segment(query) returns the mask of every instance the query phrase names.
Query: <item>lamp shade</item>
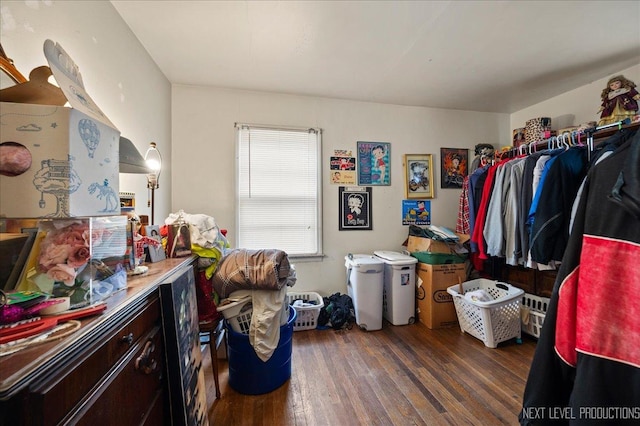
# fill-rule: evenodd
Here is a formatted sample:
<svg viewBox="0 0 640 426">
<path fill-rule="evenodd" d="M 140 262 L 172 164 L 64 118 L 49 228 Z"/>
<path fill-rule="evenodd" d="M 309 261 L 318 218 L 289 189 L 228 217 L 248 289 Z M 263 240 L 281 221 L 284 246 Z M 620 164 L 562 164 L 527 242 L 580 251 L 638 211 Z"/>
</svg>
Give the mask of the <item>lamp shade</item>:
<svg viewBox="0 0 640 426">
<path fill-rule="evenodd" d="M 146 174 L 151 172 L 145 160 L 135 146 L 129 139 L 120 136 L 119 149 L 119 157 L 120 173 L 125 173 Z"/>
</svg>

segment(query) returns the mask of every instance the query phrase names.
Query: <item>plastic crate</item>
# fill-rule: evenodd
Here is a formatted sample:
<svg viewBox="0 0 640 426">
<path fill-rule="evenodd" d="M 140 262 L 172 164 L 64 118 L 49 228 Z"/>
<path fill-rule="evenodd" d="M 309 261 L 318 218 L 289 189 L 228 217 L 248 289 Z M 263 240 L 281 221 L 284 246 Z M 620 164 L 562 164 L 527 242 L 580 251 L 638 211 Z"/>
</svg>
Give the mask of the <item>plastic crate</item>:
<svg viewBox="0 0 640 426">
<path fill-rule="evenodd" d="M 294 322 L 294 331 L 298 331 L 315 329 L 318 326 L 317 321 L 321 310 L 324 306 L 323 299 L 317 292 L 289 292 L 287 295 L 288 304 L 293 306 L 298 316 Z M 301 300 L 303 305 L 295 304 L 296 300 Z"/>
<path fill-rule="evenodd" d="M 460 293 L 458 284 L 448 287 L 447 292 L 453 296 L 453 300 L 461 330 L 475 337 L 484 342 L 485 346 L 496 349 L 498 343 L 515 338 L 521 343 L 521 325 L 520 304 L 524 291 L 506 283 L 481 278 L 462 283 L 463 293 L 480 289 L 486 291 L 494 300 L 484 302 L 467 300 L 464 295 Z"/>
<path fill-rule="evenodd" d="M 522 298 L 521 307 L 522 313 L 521 317 L 522 323 L 522 331 L 534 337 L 539 338 L 548 307 L 550 299 L 545 297 L 536 296 L 531 294 L 525 293 Z"/>
</svg>

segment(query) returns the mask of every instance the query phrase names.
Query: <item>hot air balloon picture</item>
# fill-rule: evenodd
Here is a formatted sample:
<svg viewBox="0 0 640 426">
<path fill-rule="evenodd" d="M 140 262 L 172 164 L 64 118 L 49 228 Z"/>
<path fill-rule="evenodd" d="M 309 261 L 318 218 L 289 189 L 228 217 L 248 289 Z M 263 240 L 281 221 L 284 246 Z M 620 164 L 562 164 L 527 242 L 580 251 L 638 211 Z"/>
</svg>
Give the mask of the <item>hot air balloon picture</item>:
<svg viewBox="0 0 640 426">
<path fill-rule="evenodd" d="M 94 121 L 86 118 L 80 120 L 78 124 L 78 130 L 81 138 L 88 151 L 88 157 L 93 159 L 95 151 L 98 146 L 100 142 L 100 131 L 98 127 Z"/>
</svg>

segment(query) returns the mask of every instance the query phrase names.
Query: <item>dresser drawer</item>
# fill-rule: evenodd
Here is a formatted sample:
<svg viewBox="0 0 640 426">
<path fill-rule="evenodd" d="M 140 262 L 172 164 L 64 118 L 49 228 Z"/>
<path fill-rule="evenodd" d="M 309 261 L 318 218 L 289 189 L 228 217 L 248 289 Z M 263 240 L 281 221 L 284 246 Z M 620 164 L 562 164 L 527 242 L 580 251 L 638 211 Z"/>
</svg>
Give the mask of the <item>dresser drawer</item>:
<svg viewBox="0 0 640 426">
<path fill-rule="evenodd" d="M 163 413 L 152 410 L 162 409 L 164 405 L 154 406 L 154 402 L 162 398 L 162 392 L 164 364 L 161 327 L 156 327 L 143 341 L 138 350 L 128 353 L 105 378 L 93 394 L 88 396 L 77 413 L 70 413 L 68 418 L 73 424 L 90 426 L 131 425 L 142 425 L 149 416 L 153 418 L 163 417 Z M 154 423 L 158 426 L 163 423 Z"/>
<path fill-rule="evenodd" d="M 109 392 L 109 387 L 114 383 L 118 383 L 122 380 L 128 381 L 120 390 L 123 398 L 128 398 L 141 404 L 137 379 L 141 381 L 150 381 L 150 376 L 155 376 L 155 382 L 160 382 L 163 369 L 159 368 L 155 374 L 145 375 L 134 370 L 135 361 L 145 348 L 148 341 L 152 341 L 157 362 L 163 365 L 162 352 L 162 342 L 160 328 L 160 307 L 157 292 L 154 292 L 123 317 L 112 330 L 106 330 L 103 338 L 96 341 L 64 360 L 59 360 L 59 366 L 41 382 L 37 382 L 31 385 L 27 394 L 29 410 L 41 413 L 33 424 L 45 425 L 56 424 L 72 413 L 89 412 L 98 392 L 102 393 Z M 119 412 L 102 412 L 103 420 L 111 424 L 126 424 L 121 422 L 112 423 L 110 416 Z M 96 417 L 91 424 L 96 425 L 101 419 Z M 121 373 L 126 377 L 120 378 Z"/>
</svg>

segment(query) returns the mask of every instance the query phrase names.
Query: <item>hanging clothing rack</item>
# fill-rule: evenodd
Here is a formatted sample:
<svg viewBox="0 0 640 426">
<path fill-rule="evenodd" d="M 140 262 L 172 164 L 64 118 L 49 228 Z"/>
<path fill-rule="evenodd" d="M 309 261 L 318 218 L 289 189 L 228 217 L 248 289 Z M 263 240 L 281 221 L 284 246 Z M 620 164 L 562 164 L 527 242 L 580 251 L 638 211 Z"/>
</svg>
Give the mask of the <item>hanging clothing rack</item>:
<svg viewBox="0 0 640 426">
<path fill-rule="evenodd" d="M 501 158 L 510 158 L 519 155 L 523 155 L 530 154 L 537 151 L 542 148 L 552 149 L 555 148 L 566 148 L 582 143 L 581 137 L 586 136 L 585 144 L 590 148 L 589 151 L 594 149 L 594 141 L 600 139 L 605 138 L 614 134 L 619 130 L 630 129 L 636 129 L 640 126 L 640 122 L 630 123 L 628 118 L 623 121 L 609 124 L 570 132 L 564 132 L 563 134 L 554 136 L 541 141 L 532 142 L 528 144 L 523 144 L 518 147 L 514 147 L 508 150 L 497 152 Z"/>
</svg>

